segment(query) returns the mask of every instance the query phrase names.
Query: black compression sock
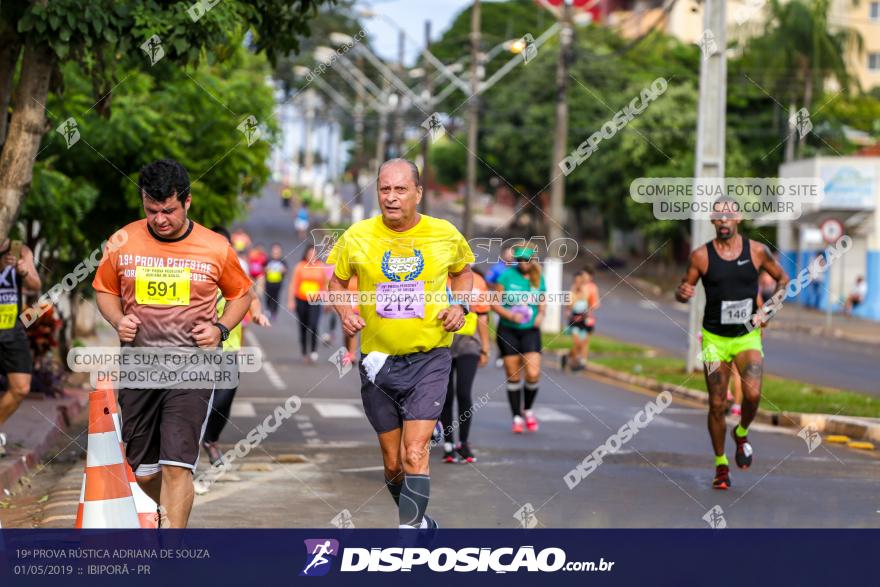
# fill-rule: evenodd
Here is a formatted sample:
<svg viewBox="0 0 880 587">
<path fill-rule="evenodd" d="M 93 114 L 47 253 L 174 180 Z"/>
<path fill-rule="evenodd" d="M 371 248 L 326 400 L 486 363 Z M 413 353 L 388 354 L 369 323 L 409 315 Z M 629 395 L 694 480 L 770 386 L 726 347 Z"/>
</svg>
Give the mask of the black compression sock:
<svg viewBox="0 0 880 587">
<path fill-rule="evenodd" d="M 400 496 L 401 492 L 402 484 L 400 483 L 394 483 L 386 479 L 385 482 L 388 489 L 395 503 L 399 507 Z"/>
<path fill-rule="evenodd" d="M 531 383 L 526 381 L 524 390 L 525 396 L 525 410 L 530 410 L 531 409 L 538 392 L 539 384 L 538 382 Z"/>
<path fill-rule="evenodd" d="M 430 475 L 405 475 L 403 486 L 400 493 L 399 512 L 399 524 L 414 527 L 419 528 L 427 508 L 430 494 Z"/>
<path fill-rule="evenodd" d="M 513 416 L 521 416 L 521 405 L 522 385 L 520 381 L 514 382 L 508 381 L 507 386 L 508 397 Z"/>
</svg>

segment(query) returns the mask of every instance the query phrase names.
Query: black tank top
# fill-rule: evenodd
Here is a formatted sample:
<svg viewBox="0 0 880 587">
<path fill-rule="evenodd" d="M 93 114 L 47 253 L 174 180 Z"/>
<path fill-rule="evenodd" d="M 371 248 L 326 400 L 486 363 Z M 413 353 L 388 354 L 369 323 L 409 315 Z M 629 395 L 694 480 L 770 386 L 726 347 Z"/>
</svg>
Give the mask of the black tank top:
<svg viewBox="0 0 880 587">
<path fill-rule="evenodd" d="M 18 318 L 21 312 L 22 286 L 21 281 L 17 273 L 15 265 L 9 265 L 0 267 L 0 338 L 8 334 L 23 328 L 23 326 Z M 14 323 L 10 326 L 9 322 L 12 310 L 9 306 L 14 306 Z M 9 247 L 4 251 L 0 251 L 0 257 L 9 253 Z"/>
<path fill-rule="evenodd" d="M 742 250 L 737 259 L 728 261 L 721 258 L 716 251 L 712 240 L 706 244 L 708 255 L 708 269 L 702 277 L 702 281 L 706 295 L 706 305 L 703 320 L 703 328 L 711 333 L 727 337 L 734 337 L 746 335 L 749 331 L 745 324 L 757 310 L 758 272 L 752 261 L 749 240 L 742 236 Z"/>
</svg>

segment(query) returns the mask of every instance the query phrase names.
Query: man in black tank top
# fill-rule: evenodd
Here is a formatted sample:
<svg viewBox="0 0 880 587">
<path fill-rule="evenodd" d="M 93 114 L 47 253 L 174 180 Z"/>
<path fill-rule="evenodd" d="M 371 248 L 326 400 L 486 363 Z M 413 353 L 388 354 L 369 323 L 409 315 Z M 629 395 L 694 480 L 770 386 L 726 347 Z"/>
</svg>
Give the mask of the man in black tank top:
<svg viewBox="0 0 880 587">
<path fill-rule="evenodd" d="M 8 387 L 5 393 L 0 388 L 0 456 L 5 454 L 6 437 L 2 430 L 2 426 L 17 409 L 30 389 L 32 366 L 32 359 L 29 343 L 24 326 L 19 318 L 22 310 L 22 288 L 39 291 L 41 283 L 34 264 L 33 255 L 29 248 L 18 243 L 14 246 L 8 238 L 0 242 L 0 371 L 7 377 Z"/>
<path fill-rule="evenodd" d="M 696 283 L 701 279 L 707 296 L 702 327 L 702 358 L 710 404 L 708 422 L 715 458 L 716 472 L 712 487 L 726 490 L 730 485 L 728 461 L 724 451 L 726 427 L 725 412 L 728 386 L 734 363 L 741 376 L 743 396 L 741 422 L 732 432 L 736 448 L 736 463 L 742 470 L 751 466 L 753 449 L 748 440 L 748 428 L 756 414 L 760 400 L 763 368 L 761 329 L 768 318 L 758 319 L 757 314 L 758 275 L 762 269 L 776 280 L 776 293 L 785 291 L 789 278 L 765 245 L 748 239 L 738 234 L 739 215 L 735 200 L 720 198 L 713 205 L 712 221 L 717 238 L 692 251 L 686 273 L 676 292 L 676 299 L 684 303 L 694 296 Z"/>
</svg>

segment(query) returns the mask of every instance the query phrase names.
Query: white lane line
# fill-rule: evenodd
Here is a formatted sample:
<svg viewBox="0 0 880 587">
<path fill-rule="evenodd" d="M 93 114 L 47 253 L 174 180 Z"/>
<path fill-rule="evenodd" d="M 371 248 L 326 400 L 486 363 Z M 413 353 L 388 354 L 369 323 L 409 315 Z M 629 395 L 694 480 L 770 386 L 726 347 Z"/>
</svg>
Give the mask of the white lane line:
<svg viewBox="0 0 880 587">
<path fill-rule="evenodd" d="M 279 375 L 270 361 L 264 359 L 262 366 L 265 373 L 271 384 L 277 389 L 282 390 L 286 390 L 287 386 L 283 379 Z"/>
<path fill-rule="evenodd" d="M 246 401 L 235 401 L 232 405 L 230 412 L 230 417 L 249 418 L 256 417 L 256 411 L 252 402 Z"/>
<path fill-rule="evenodd" d="M 317 402 L 313 404 L 315 409 L 321 417 L 328 418 L 355 418 L 359 419 L 364 417 L 364 413 L 357 406 L 347 403 L 331 403 Z"/>
<path fill-rule="evenodd" d="M 366 467 L 354 468 L 339 469 L 338 472 L 345 473 L 357 473 L 362 472 L 383 471 L 385 467 L 381 466 L 370 466 Z"/>
<path fill-rule="evenodd" d="M 256 337 L 251 330 L 245 330 L 244 337 L 248 345 L 260 348 L 263 357 L 262 362 L 262 369 L 270 382 L 277 390 L 286 390 L 287 386 L 283 379 L 278 374 L 270 360 L 266 358 L 266 353 Z"/>
<path fill-rule="evenodd" d="M 537 406 L 534 411 L 536 417 L 539 421 L 554 422 L 577 422 L 580 420 L 573 416 L 561 412 L 552 408 Z"/>
</svg>

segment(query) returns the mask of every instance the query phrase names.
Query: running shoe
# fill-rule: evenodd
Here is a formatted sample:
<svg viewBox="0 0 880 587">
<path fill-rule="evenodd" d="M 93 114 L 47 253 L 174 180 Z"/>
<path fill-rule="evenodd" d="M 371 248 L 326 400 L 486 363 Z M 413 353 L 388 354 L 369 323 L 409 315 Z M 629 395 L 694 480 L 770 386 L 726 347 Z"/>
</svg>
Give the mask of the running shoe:
<svg viewBox="0 0 880 587">
<path fill-rule="evenodd" d="M 316 363 L 318 360 L 319 356 L 317 352 L 313 351 L 309 356 L 309 358 L 312 363 Z"/>
<path fill-rule="evenodd" d="M 728 489 L 731 485 L 729 474 L 729 467 L 726 465 L 717 465 L 715 477 L 712 485 L 714 489 L 724 490 Z"/>
<path fill-rule="evenodd" d="M 0 432 L 0 457 L 2 457 L 6 455 L 6 450 L 7 438 L 5 433 Z"/>
<path fill-rule="evenodd" d="M 539 428 L 538 422 L 534 415 L 530 410 L 526 414 L 525 422 L 527 430 L 530 432 L 537 432 Z"/>
<path fill-rule="evenodd" d="M 748 436 L 740 437 L 736 435 L 736 428 L 734 428 L 731 433 L 736 445 L 736 449 L 735 460 L 738 467 L 742 469 L 748 469 L 752 463 L 753 450 L 751 445 L 748 441 Z"/>
<path fill-rule="evenodd" d="M 740 404 L 733 404 L 730 409 L 730 414 L 736 416 L 741 416 L 742 412 L 742 409 Z"/>
<path fill-rule="evenodd" d="M 516 434 L 521 434 L 524 430 L 524 422 L 523 418 L 519 416 L 515 416 L 513 419 L 512 432 Z"/>
<path fill-rule="evenodd" d="M 427 522 L 427 528 L 422 528 L 430 531 L 439 529 L 439 525 L 437 521 L 433 518 L 425 514 L 424 518 Z"/>
<path fill-rule="evenodd" d="M 212 442 L 203 441 L 202 446 L 205 450 L 208 455 L 211 465 L 215 465 L 222 461 L 222 455 L 216 443 Z"/>
<path fill-rule="evenodd" d="M 470 448 L 468 442 L 459 443 L 456 449 L 456 451 L 461 458 L 461 462 L 473 463 L 477 460 Z"/>
<path fill-rule="evenodd" d="M 456 463 L 458 459 L 457 459 L 452 443 L 448 442 L 443 444 L 444 450 L 443 461 L 446 463 Z"/>
</svg>

